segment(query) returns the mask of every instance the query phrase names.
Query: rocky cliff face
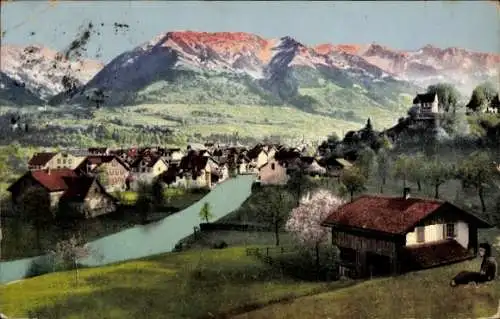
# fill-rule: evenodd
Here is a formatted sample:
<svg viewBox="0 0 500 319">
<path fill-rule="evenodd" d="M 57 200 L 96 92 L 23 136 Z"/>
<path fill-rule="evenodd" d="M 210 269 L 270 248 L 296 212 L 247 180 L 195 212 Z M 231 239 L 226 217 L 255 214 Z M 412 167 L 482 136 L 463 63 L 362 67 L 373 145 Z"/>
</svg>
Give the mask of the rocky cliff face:
<svg viewBox="0 0 500 319">
<path fill-rule="evenodd" d="M 1 45 L 1 60 L 0 70 L 15 81 L 23 84 L 25 88 L 42 99 L 47 99 L 70 88 L 74 85 L 78 86 L 87 83 L 104 65 L 100 62 L 91 60 L 81 59 L 77 61 L 70 61 L 64 58 L 62 54 L 48 48 L 38 45 L 27 46 Z"/>
</svg>

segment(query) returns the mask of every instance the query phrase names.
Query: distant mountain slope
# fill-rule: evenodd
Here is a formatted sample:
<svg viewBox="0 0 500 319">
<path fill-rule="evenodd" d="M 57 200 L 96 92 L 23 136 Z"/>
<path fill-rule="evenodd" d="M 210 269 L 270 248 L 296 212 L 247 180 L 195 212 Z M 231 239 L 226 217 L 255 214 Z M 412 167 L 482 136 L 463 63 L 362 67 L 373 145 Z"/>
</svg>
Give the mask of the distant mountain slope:
<svg viewBox="0 0 500 319">
<path fill-rule="evenodd" d="M 34 94 L 25 88 L 23 84 L 16 81 L 11 78 L 4 73 L 0 71 L 0 106 L 9 106 L 38 105 L 42 105 L 45 103 Z"/>
<path fill-rule="evenodd" d="M 442 49 L 431 45 L 426 46 L 415 51 L 398 51 L 378 44 L 364 45 L 339 45 L 323 44 L 315 47 L 315 51 L 325 54 L 331 54 L 335 52 L 343 52 L 359 56 L 370 63 L 379 67 L 385 71 L 402 79 L 425 86 L 442 81 L 454 84 L 461 90 L 470 92 L 479 82 L 493 78 L 498 77 L 500 64 L 500 54 L 474 52 L 454 47 Z"/>
<path fill-rule="evenodd" d="M 223 32 L 219 33 L 187 32 L 167 32 L 148 42 L 118 56 L 102 69 L 69 103 L 86 103 L 87 97 L 97 90 L 102 90 L 107 97 L 104 104 L 111 105 L 123 105 L 160 102 L 173 104 L 178 103 L 197 103 L 258 104 L 263 105 L 290 104 L 305 110 L 326 113 L 332 108 L 328 99 L 316 99 L 313 94 L 302 95 L 299 88 L 314 88 L 321 90 L 329 83 L 347 90 L 352 90 L 353 103 L 363 101 L 363 107 L 390 108 L 400 104 L 399 96 L 404 93 L 413 92 L 417 89 L 408 82 L 402 81 L 360 57 L 340 52 L 327 55 L 321 54 L 289 37 L 267 40 L 252 34 Z"/>
<path fill-rule="evenodd" d="M 80 59 L 79 61 L 69 61 L 64 58 L 62 54 L 48 48 L 38 45 L 26 46 L 2 45 L 0 50 L 1 52 L 1 59 L 0 70 L 13 79 L 25 85 L 26 89 L 37 95 L 41 99 L 46 100 L 53 96 L 66 90 L 72 86 L 77 86 L 85 84 L 90 79 L 103 67 L 102 63 L 96 61 Z"/>
</svg>

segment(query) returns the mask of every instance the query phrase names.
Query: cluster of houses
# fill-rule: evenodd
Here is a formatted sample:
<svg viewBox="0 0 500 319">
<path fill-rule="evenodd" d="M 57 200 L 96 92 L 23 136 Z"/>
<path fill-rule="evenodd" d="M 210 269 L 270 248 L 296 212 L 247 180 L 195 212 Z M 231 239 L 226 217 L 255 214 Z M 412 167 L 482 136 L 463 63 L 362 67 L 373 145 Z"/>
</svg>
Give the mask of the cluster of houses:
<svg viewBox="0 0 500 319">
<path fill-rule="evenodd" d="M 352 165 L 344 159 L 325 159 L 315 156 L 306 156 L 303 148 L 290 148 L 279 145 L 258 144 L 251 148 L 247 148 L 241 145 L 231 146 L 223 146 L 207 143 L 203 145 L 190 145 L 184 150 L 179 148 L 171 149 L 156 147 L 122 149 L 90 148 L 83 150 L 68 150 L 53 152 L 42 152 L 34 154 L 28 163 L 28 171 L 8 188 L 12 195 L 12 199 L 15 205 L 28 188 L 35 186 L 43 190 L 50 198 L 51 205 L 57 208 L 62 200 L 80 214 L 87 218 L 105 214 L 116 209 L 116 193 L 131 190 L 136 190 L 140 182 L 150 182 L 158 178 L 166 187 L 199 188 L 211 188 L 227 179 L 232 175 L 243 174 L 253 174 L 261 184 L 286 184 L 291 170 L 300 169 L 303 173 L 315 176 L 331 175 L 336 176 L 343 169 Z"/>
</svg>

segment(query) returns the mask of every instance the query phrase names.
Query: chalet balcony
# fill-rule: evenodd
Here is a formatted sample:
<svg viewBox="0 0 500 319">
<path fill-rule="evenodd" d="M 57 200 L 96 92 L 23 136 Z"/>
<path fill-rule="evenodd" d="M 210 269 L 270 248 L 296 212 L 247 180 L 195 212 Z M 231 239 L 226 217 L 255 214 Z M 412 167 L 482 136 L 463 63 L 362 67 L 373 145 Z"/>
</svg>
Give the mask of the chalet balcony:
<svg viewBox="0 0 500 319">
<path fill-rule="evenodd" d="M 429 268 L 449 264 L 474 258 L 476 255 L 473 249 L 466 249 L 456 241 L 451 239 L 444 240 L 428 243 L 422 245 L 405 247 L 402 253 L 402 261 L 406 270 L 415 270 Z"/>
</svg>

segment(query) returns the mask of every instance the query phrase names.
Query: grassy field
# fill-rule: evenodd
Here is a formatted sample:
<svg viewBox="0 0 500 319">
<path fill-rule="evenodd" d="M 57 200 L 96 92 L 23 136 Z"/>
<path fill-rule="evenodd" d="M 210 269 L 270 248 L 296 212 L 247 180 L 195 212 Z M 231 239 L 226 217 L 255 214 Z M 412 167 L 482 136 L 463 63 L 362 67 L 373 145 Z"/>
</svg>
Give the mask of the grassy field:
<svg viewBox="0 0 500 319">
<path fill-rule="evenodd" d="M 268 318 L 440 318 L 474 318 L 491 315 L 496 312 L 500 295 L 500 282 L 495 281 L 476 288 L 468 287 L 450 288 L 449 279 L 462 270 L 476 270 L 479 266 L 479 261 L 475 260 L 438 268 L 411 273 L 396 277 L 375 279 L 363 282 L 345 281 L 327 283 L 299 281 L 285 275 L 277 269 L 267 266 L 253 257 L 246 256 L 244 247 L 235 247 L 222 250 L 192 250 L 180 253 L 172 253 L 103 267 L 80 270 L 77 284 L 74 271 L 56 273 L 28 279 L 0 287 L 1 311 L 9 316 L 34 316 L 41 318 L 123 318 L 130 317 L 153 318 L 228 318 L 230 314 L 239 319 Z M 499 254 L 500 238 L 497 228 L 480 233 L 481 239 L 491 241 Z"/>
<path fill-rule="evenodd" d="M 103 125 L 108 132 L 119 131 L 128 139 L 132 139 L 135 126 L 144 129 L 155 128 L 170 129 L 181 139 L 196 136 L 206 137 L 212 134 L 225 134 L 230 135 L 236 132 L 242 137 L 251 137 L 259 139 L 272 135 L 290 139 L 303 138 L 317 140 L 334 132 L 340 135 L 350 130 L 362 128 L 363 124 L 358 122 L 304 112 L 295 108 L 279 106 L 236 105 L 176 104 L 143 104 L 135 106 L 129 106 L 94 110 L 91 115 L 69 108 L 48 108 L 45 113 L 33 108 L 14 109 L 0 106 L 0 114 L 8 112 L 18 112 L 31 118 L 43 130 L 47 130 L 47 126 L 57 125 L 66 130 L 71 130 L 75 132 L 71 138 L 73 145 L 90 145 L 92 138 L 99 138 L 111 145 L 112 141 L 111 136 L 97 132 L 87 138 L 83 135 L 76 133 L 90 126 Z M 398 118 L 391 118 L 389 112 L 373 109 L 375 113 L 361 117 L 365 119 L 371 115 L 373 124 L 377 128 L 389 127 Z M 70 140 L 70 135 L 65 138 Z"/>
<path fill-rule="evenodd" d="M 166 205 L 179 209 L 183 209 L 188 207 L 199 200 L 206 195 L 208 191 L 191 192 L 181 188 L 168 188 L 164 190 L 164 194 Z M 138 197 L 138 193 L 133 191 L 126 191 L 115 194 L 121 201 L 123 204 L 132 205 L 136 202 Z"/>
<path fill-rule="evenodd" d="M 1 311 L 8 316 L 27 316 L 30 310 L 40 318 L 173 318 L 202 318 L 239 308 L 245 305 L 256 304 L 264 304 L 271 300 L 307 294 L 317 291 L 333 289 L 346 283 L 328 284 L 298 281 L 287 277 L 278 271 L 263 264 L 253 257 L 246 256 L 245 248 L 230 248 L 223 250 L 196 250 L 180 253 L 171 253 L 150 258 L 97 268 L 80 270 L 79 286 L 76 285 L 74 272 L 64 272 L 46 275 L 7 285 L 0 286 Z"/>
<path fill-rule="evenodd" d="M 307 113 L 294 108 L 277 106 L 213 105 L 174 105 L 146 105 L 128 107 L 123 112 L 132 112 L 144 115 L 156 115 L 168 112 L 170 117 L 174 117 L 178 122 L 176 127 L 189 134 L 199 133 L 204 136 L 213 133 L 230 134 L 237 131 L 242 136 L 249 136 L 262 137 L 268 135 L 302 136 L 304 134 L 310 138 L 327 135 L 334 131 L 340 134 L 349 130 L 359 128 L 362 124 L 324 116 Z"/>
<path fill-rule="evenodd" d="M 453 288 L 449 286 L 449 280 L 461 270 L 472 270 L 477 271 L 479 264 L 478 259 L 448 266 L 410 273 L 398 277 L 375 279 L 336 291 L 299 298 L 290 303 L 280 303 L 234 317 L 238 319 L 243 319 L 320 318 L 328 318 L 332 319 L 341 318 L 382 318 L 393 319 L 407 318 L 422 319 L 426 318 L 439 319 L 460 319 L 484 317 L 490 316 L 496 313 L 500 300 L 500 281 L 498 280 L 482 285 L 477 288 L 469 287 L 463 287 Z M 500 238 L 497 228 L 480 233 L 480 240 L 487 240 L 495 245 L 497 257 L 500 249 Z"/>
<path fill-rule="evenodd" d="M 256 245 L 269 246 L 271 247 L 275 245 L 275 236 L 274 232 L 258 231 L 241 231 L 219 230 L 215 231 L 209 231 L 201 232 L 195 240 L 192 235 L 188 240 L 183 240 L 183 242 L 188 242 L 187 249 L 194 249 L 211 248 L 216 244 L 222 242 L 227 243 L 229 247 L 242 246 L 249 246 Z M 297 241 L 289 233 L 281 232 L 280 235 L 280 244 L 284 246 L 292 246 L 297 244 Z"/>
</svg>

